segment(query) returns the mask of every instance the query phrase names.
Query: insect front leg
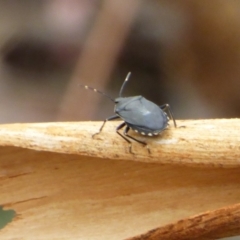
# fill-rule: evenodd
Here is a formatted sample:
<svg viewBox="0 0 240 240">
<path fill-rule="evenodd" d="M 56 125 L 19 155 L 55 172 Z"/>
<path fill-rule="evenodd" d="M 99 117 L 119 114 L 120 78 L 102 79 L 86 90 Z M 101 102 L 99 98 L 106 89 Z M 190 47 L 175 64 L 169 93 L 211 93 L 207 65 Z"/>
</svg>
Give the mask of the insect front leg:
<svg viewBox="0 0 240 240">
<path fill-rule="evenodd" d="M 167 113 L 173 121 L 174 123 L 175 129 L 177 126 L 176 121 L 174 117 L 173 113 L 169 104 L 163 104 L 165 105 L 161 105 L 160 107 L 163 111 L 167 112 Z"/>
<path fill-rule="evenodd" d="M 109 121 L 114 120 L 119 118 L 119 116 L 117 115 L 113 115 L 115 116 L 112 116 L 104 120 L 104 121 L 98 132 L 92 135 L 92 138 L 94 138 L 94 136 L 98 135 L 100 132 L 101 134 L 101 132 L 105 125 L 107 121 Z"/>
</svg>

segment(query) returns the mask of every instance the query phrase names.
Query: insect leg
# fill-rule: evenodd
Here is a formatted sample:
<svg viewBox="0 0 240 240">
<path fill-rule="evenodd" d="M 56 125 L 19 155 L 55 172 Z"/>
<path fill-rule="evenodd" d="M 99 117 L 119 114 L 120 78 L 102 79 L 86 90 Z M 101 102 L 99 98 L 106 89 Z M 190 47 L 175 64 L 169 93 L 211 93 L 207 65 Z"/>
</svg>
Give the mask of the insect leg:
<svg viewBox="0 0 240 240">
<path fill-rule="evenodd" d="M 98 132 L 92 135 L 92 137 L 93 137 L 98 134 L 101 133 L 101 132 L 107 121 L 111 121 L 112 120 L 117 119 L 120 117 L 118 115 L 114 115 L 110 117 L 104 120 L 104 121 Z"/>
<path fill-rule="evenodd" d="M 118 131 L 127 125 L 126 124 L 124 121 L 123 123 L 119 125 L 116 129 L 117 134 L 123 138 L 123 139 L 129 143 L 129 152 L 132 153 L 132 144 L 130 140 L 128 139 Z M 125 132 L 127 128 L 126 128 L 124 132 L 125 134 Z"/>
<path fill-rule="evenodd" d="M 173 121 L 174 123 L 175 129 L 177 126 L 176 121 L 174 117 L 173 113 L 169 104 L 163 104 L 165 105 L 161 105 L 160 107 L 163 111 L 167 112 L 167 113 Z"/>
<path fill-rule="evenodd" d="M 147 147 L 149 154 L 150 152 L 150 150 L 147 143 L 137 139 L 129 135 L 128 132 L 130 129 L 130 128 L 131 127 L 127 126 L 124 131 L 124 135 L 137 142 L 141 144 L 142 144 Z"/>
</svg>

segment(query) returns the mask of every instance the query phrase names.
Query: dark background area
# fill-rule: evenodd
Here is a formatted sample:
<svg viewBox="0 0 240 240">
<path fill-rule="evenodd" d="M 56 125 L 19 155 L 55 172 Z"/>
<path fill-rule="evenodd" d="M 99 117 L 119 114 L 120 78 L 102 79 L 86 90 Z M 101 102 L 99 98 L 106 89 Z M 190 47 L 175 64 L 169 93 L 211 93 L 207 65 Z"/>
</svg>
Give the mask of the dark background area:
<svg viewBox="0 0 240 240">
<path fill-rule="evenodd" d="M 78 83 L 89 85 L 106 92 L 113 97 L 117 97 L 122 83 L 129 70 L 133 73 L 124 92 L 124 96 L 142 95 L 160 105 L 169 103 L 177 119 L 214 118 L 234 118 L 240 116 L 240 27 L 240 1 L 228 0 L 208 1 L 204 0 L 200 1 L 181 0 L 169 1 L 158 0 L 142 1 L 138 0 L 128 1 L 72 0 L 26 1 L 0 1 L 0 123 L 23 122 L 101 120 L 113 114 L 113 104 L 101 96 L 85 90 L 78 86 Z"/>
</svg>

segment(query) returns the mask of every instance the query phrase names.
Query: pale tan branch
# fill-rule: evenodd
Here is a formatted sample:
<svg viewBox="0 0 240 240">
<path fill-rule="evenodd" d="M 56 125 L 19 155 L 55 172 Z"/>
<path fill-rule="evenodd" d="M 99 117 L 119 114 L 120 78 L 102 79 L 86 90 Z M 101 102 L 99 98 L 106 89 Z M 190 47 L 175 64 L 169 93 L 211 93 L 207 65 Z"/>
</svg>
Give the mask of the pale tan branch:
<svg viewBox="0 0 240 240">
<path fill-rule="evenodd" d="M 9 124 L 0 126 L 0 146 L 13 146 L 38 150 L 81 155 L 103 158 L 118 159 L 165 164 L 176 164 L 194 166 L 221 167 L 235 167 L 240 166 L 240 119 L 217 119 L 213 120 L 177 120 L 178 127 L 174 128 L 172 125 L 159 136 L 155 137 L 150 137 L 142 136 L 133 132 L 129 132 L 132 136 L 148 143 L 150 154 L 147 148 L 136 142 L 132 141 L 132 153 L 129 152 L 129 144 L 116 134 L 115 128 L 121 123 L 117 121 L 107 123 L 102 132 L 93 138 L 92 135 L 99 131 L 102 122 L 79 122 L 22 124 Z"/>
</svg>

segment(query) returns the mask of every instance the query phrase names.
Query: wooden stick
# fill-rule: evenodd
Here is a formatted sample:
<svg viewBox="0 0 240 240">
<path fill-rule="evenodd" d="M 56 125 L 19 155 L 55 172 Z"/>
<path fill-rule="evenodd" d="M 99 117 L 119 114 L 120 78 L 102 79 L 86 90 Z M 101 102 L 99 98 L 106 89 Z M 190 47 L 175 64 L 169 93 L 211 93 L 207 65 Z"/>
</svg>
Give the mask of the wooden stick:
<svg viewBox="0 0 240 240">
<path fill-rule="evenodd" d="M 217 167 L 240 167 L 240 119 L 216 119 L 214 120 L 177 120 L 178 127 L 174 128 L 172 125 L 159 136 L 155 137 L 145 137 L 133 132 L 129 132 L 132 136 L 148 143 L 150 154 L 147 148 L 136 142 L 132 143 L 132 153 L 129 152 L 129 144 L 116 134 L 115 128 L 121 123 L 119 121 L 111 122 L 107 122 L 102 132 L 93 138 L 92 135 L 98 132 L 102 122 L 75 122 L 55 123 L 16 124 L 0 125 L 0 146 L 14 146 L 38 150 L 98 157 L 102 158 L 119 159 L 144 162 L 164 164 L 174 164 L 194 166 Z"/>
<path fill-rule="evenodd" d="M 240 203 L 235 205 L 208 212 L 189 218 L 178 221 L 178 222 L 154 229 L 144 234 L 134 237 L 127 239 L 130 240 L 159 240 L 157 239 L 166 240 L 186 240 L 190 239 L 199 240 L 205 240 L 222 238 L 226 237 L 239 235 L 240 233 L 239 221 L 240 217 Z"/>
</svg>

